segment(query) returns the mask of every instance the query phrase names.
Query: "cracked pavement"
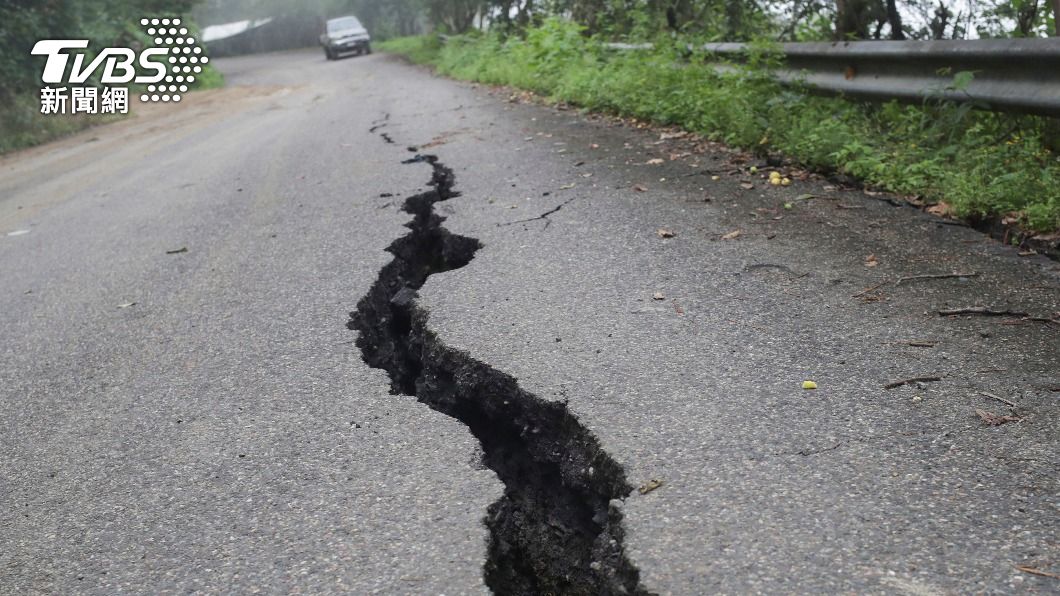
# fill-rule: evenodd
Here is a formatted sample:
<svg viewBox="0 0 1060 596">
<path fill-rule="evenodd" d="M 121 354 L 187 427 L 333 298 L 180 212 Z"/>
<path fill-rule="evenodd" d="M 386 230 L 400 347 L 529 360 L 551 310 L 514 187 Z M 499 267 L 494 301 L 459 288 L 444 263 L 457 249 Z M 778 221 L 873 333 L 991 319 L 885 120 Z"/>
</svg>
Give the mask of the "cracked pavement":
<svg viewBox="0 0 1060 596">
<path fill-rule="evenodd" d="M 940 317 L 940 309 L 979 305 L 1051 316 L 1060 310 L 1060 265 L 1039 257 L 1026 258 L 974 231 L 813 178 L 782 188 L 732 173 L 741 156 L 718 147 L 691 152 L 687 141 L 571 111 L 507 101 L 507 93 L 441 79 L 382 54 L 327 63 L 316 51 L 218 60 L 229 87 L 0 160 L 0 320 L 6 333 L 0 361 L 0 592 L 89 592 L 264 591 L 428 593 L 483 593 L 488 532 L 481 520 L 503 489 L 465 426 L 404 396 L 390 395 L 387 375 L 363 362 L 345 320 L 392 257 L 382 250 L 407 232 L 403 199 L 423 191 L 431 173 L 425 164 L 400 165 L 412 148 L 438 156 L 455 175 L 460 196 L 435 205 L 447 229 L 483 244 L 466 267 L 432 275 L 418 293 L 431 330 L 445 345 L 516 379 L 523 390 L 566 407 L 622 468 L 633 489 L 657 479 L 662 486 L 622 502 L 625 551 L 646 590 L 662 594 L 786 592 L 873 593 L 1057 592 L 1060 582 L 1015 567 L 1060 573 L 1060 325 L 1008 317 Z M 902 276 L 975 271 L 975 277 L 893 283 Z M 986 426 L 975 409 L 1021 418 L 998 426 Z M 883 389 L 889 382 L 927 374 L 943 380 Z"/>
</svg>

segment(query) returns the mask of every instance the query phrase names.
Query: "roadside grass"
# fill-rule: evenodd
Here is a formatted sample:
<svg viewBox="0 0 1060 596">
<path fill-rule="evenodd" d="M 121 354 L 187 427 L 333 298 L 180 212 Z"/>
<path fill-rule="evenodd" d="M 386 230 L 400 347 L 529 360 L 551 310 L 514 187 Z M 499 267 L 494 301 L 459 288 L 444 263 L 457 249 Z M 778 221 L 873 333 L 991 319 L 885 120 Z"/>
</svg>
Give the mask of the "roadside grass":
<svg viewBox="0 0 1060 596">
<path fill-rule="evenodd" d="M 198 75 L 195 82 L 192 87 L 192 91 L 199 90 L 205 90 L 219 88 L 223 87 L 225 83 L 224 75 L 217 69 L 216 69 L 212 63 L 208 63 Z"/>
<path fill-rule="evenodd" d="M 891 192 L 916 196 L 960 217 L 1006 217 L 1035 232 L 1060 230 L 1060 155 L 1047 147 L 1057 124 L 1043 118 L 992 113 L 952 104 L 905 105 L 894 102 L 875 104 L 818 96 L 778 85 L 767 76 L 768 65 L 776 60 L 765 46 L 758 49 L 749 64 L 720 73 L 696 60 L 679 60 L 678 40 L 656 43 L 656 50 L 624 53 L 608 51 L 595 40 L 583 36 L 576 25 L 551 19 L 520 38 L 503 39 L 491 33 L 450 38 L 444 46 L 433 36 L 398 38 L 380 44 L 380 49 L 400 54 L 454 78 L 522 88 L 592 110 L 604 111 L 684 128 L 707 137 L 762 154 L 780 152 L 814 169 L 844 173 Z"/>
<path fill-rule="evenodd" d="M 0 154 L 32 146 L 81 131 L 94 125 L 113 121 L 123 118 L 118 115 L 44 115 L 40 113 L 39 96 L 35 94 L 17 94 L 5 101 L 0 110 Z"/>
<path fill-rule="evenodd" d="M 17 94 L 0 104 L 0 154 L 6 153 L 44 143 L 99 125 L 123 119 L 128 115 L 115 115 L 57 114 L 45 115 L 40 113 L 39 89 L 32 92 Z M 224 83 L 224 75 L 211 64 L 207 64 L 191 86 L 193 91 L 223 87 Z M 138 101 L 137 97 L 143 91 L 144 85 L 131 85 L 129 89 L 130 108 Z"/>
<path fill-rule="evenodd" d="M 392 38 L 374 44 L 379 49 L 388 52 L 404 55 L 414 62 L 421 64 L 433 64 L 441 52 L 443 45 L 438 37 L 430 35 Z"/>
</svg>

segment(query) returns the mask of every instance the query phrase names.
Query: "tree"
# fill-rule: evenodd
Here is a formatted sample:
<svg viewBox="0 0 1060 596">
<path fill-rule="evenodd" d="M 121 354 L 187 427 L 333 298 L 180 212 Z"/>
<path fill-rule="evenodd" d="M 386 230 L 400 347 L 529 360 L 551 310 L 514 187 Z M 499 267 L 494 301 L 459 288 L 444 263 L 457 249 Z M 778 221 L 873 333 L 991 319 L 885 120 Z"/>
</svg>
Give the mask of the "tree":
<svg viewBox="0 0 1060 596">
<path fill-rule="evenodd" d="M 189 12 L 195 0 L 99 0 L 89 3 L 72 0 L 0 0 L 0 85 L 0 101 L 7 102 L 14 95 L 36 86 L 41 72 L 40 58 L 30 54 L 33 44 L 42 39 L 53 38 L 89 38 L 92 43 L 88 52 L 91 60 L 93 49 L 115 45 L 127 45 L 133 42 L 138 34 L 138 21 L 145 16 L 181 15 Z"/>
<path fill-rule="evenodd" d="M 479 0 L 428 0 L 428 9 L 431 21 L 448 32 L 458 34 L 467 32 L 471 27 L 482 6 Z"/>
<path fill-rule="evenodd" d="M 835 36 L 837 40 L 858 39 L 869 39 L 869 25 L 879 20 L 882 12 L 878 0 L 837 0 Z"/>
<path fill-rule="evenodd" d="M 895 40 L 902 40 L 906 39 L 902 24 L 901 16 L 898 10 L 896 0 L 886 0 L 886 19 L 890 29 L 890 39 Z"/>
</svg>

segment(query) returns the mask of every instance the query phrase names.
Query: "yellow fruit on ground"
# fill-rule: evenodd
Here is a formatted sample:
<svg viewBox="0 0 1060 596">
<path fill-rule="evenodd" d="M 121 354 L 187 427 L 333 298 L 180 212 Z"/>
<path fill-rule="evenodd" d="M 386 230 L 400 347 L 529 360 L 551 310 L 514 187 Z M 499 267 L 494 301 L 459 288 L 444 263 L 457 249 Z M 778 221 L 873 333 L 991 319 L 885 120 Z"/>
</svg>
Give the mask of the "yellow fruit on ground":
<svg viewBox="0 0 1060 596">
<path fill-rule="evenodd" d="M 814 381 L 810 380 L 805 380 L 802 384 L 802 388 L 808 390 L 810 390 L 817 389 L 817 385 Z"/>
</svg>

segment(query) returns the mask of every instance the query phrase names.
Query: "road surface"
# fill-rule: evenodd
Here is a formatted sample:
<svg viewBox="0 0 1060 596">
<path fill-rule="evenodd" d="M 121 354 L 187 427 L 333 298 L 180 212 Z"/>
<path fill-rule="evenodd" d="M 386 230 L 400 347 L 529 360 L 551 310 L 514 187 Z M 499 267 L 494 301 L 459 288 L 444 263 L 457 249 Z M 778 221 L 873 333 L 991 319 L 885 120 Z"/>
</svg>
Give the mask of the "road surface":
<svg viewBox="0 0 1060 596">
<path fill-rule="evenodd" d="M 691 137 L 520 100 L 506 92 L 440 79 L 385 54 L 330 62 L 309 51 L 217 60 L 229 85 L 0 160 L 0 478 L 0 593 L 346 592 L 365 593 L 950 593 L 1060 590 L 1060 324 L 1060 267 L 877 195 L 830 184 Z M 763 176 L 773 168 L 797 178 L 791 186 L 771 186 Z M 1017 314 L 940 316 L 968 306 Z"/>
</svg>

